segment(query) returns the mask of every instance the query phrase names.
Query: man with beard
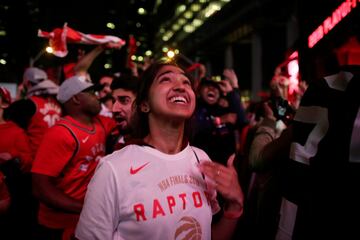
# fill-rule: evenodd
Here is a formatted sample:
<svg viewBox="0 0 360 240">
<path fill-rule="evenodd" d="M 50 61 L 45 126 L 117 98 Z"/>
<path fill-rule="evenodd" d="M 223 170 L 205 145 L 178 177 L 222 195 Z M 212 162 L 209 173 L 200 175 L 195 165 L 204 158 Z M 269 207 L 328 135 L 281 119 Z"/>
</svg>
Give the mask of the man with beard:
<svg viewBox="0 0 360 240">
<path fill-rule="evenodd" d="M 78 220 L 82 208 L 87 186 L 94 172 L 100 158 L 105 155 L 105 144 L 107 136 L 115 126 L 114 121 L 110 118 L 103 117 L 98 115 L 100 111 L 101 107 L 93 89 L 93 83 L 78 76 L 74 76 L 64 81 L 60 87 L 57 97 L 58 101 L 62 104 L 67 115 L 58 122 L 46 133 L 40 146 L 33 164 L 32 170 L 33 186 L 33 193 L 40 201 L 38 216 L 39 224 L 38 239 L 69 239 Z"/>
<path fill-rule="evenodd" d="M 129 74 L 123 74 L 118 77 L 115 77 L 112 82 L 111 86 L 113 101 L 112 109 L 113 117 L 117 124 L 117 130 L 113 132 L 107 144 L 107 153 L 111 153 L 115 150 L 119 150 L 128 142 L 131 131 L 130 125 L 133 111 L 133 103 L 136 97 L 136 94 L 139 83 L 138 77 L 133 76 Z"/>
</svg>

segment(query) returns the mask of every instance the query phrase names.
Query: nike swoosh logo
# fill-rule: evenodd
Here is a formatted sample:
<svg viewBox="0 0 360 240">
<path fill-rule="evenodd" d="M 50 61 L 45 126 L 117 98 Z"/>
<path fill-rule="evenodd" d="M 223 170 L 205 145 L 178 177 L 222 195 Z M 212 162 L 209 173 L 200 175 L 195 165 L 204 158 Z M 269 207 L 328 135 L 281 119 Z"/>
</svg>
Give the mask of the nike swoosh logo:
<svg viewBox="0 0 360 240">
<path fill-rule="evenodd" d="M 133 175 L 137 173 L 141 170 L 147 165 L 150 163 L 148 162 L 142 165 L 137 168 L 134 169 L 132 166 L 130 169 L 130 174 Z"/>
<path fill-rule="evenodd" d="M 86 143 L 89 138 L 89 136 L 85 137 L 87 138 L 82 139 L 82 143 Z"/>
</svg>

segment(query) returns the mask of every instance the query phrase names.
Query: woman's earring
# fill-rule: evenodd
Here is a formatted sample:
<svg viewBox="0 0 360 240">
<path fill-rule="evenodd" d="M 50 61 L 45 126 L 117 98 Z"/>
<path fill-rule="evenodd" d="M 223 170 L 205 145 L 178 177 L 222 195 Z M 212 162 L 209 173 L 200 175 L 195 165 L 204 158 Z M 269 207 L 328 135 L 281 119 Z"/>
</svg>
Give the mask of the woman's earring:
<svg viewBox="0 0 360 240">
<path fill-rule="evenodd" d="M 141 106 L 141 111 L 145 113 L 148 113 L 150 110 L 149 106 L 144 104 Z"/>
</svg>

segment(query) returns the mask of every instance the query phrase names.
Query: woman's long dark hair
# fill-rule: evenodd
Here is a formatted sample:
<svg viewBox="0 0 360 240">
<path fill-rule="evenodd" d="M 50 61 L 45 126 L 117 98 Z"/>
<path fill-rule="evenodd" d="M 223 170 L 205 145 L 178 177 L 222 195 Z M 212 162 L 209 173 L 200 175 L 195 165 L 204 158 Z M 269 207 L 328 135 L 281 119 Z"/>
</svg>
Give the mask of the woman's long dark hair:
<svg viewBox="0 0 360 240">
<path fill-rule="evenodd" d="M 142 112 L 141 109 L 141 104 L 149 99 L 149 92 L 150 88 L 153 83 L 156 76 L 162 67 L 167 66 L 174 66 L 180 68 L 175 62 L 170 62 L 158 61 L 149 66 L 143 73 L 141 76 L 136 98 L 134 102 L 135 106 L 134 107 L 134 112 L 132 120 L 133 132 L 133 137 L 138 139 L 142 139 L 147 136 L 149 132 L 148 113 Z M 190 120 L 187 120 L 185 124 L 185 132 L 184 136 L 186 136 L 186 142 L 190 133 Z M 194 90 L 192 77 L 185 73 L 185 74 L 189 79 L 191 81 L 193 90 Z"/>
</svg>

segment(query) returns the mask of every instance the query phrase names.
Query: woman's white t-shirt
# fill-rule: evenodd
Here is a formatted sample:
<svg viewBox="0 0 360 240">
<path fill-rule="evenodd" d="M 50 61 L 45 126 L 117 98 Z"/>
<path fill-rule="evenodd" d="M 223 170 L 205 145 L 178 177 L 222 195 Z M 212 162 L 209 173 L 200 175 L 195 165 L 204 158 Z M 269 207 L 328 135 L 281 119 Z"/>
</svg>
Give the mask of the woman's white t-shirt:
<svg viewBox="0 0 360 240">
<path fill-rule="evenodd" d="M 211 225 L 212 215 L 220 209 L 216 199 L 216 191 L 209 187 L 208 179 L 202 175 L 197 165 L 202 161 L 211 161 L 204 151 L 189 145 L 179 153 L 171 155 L 163 153 L 149 146 L 130 145 L 102 159 L 88 187 L 84 205 L 76 231 L 76 237 L 81 240 L 99 239 L 103 240 L 112 239 L 211 239 Z"/>
</svg>

